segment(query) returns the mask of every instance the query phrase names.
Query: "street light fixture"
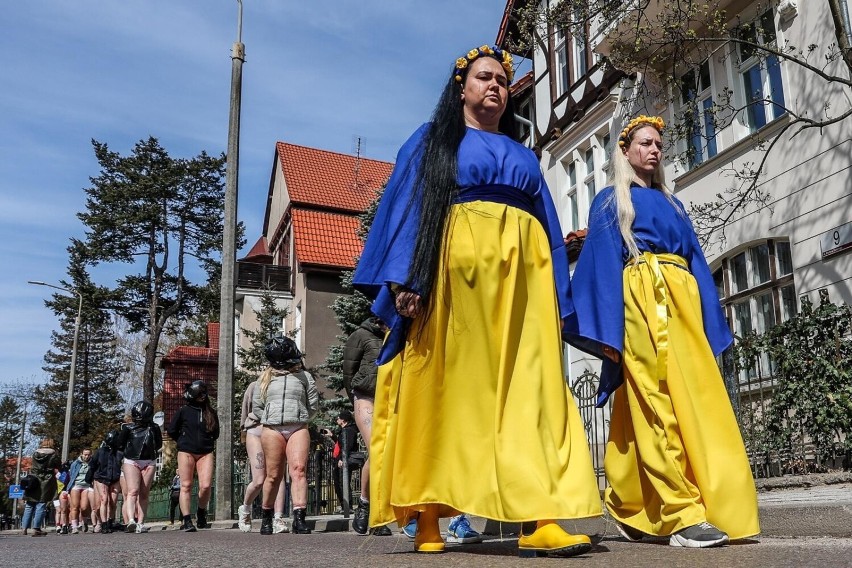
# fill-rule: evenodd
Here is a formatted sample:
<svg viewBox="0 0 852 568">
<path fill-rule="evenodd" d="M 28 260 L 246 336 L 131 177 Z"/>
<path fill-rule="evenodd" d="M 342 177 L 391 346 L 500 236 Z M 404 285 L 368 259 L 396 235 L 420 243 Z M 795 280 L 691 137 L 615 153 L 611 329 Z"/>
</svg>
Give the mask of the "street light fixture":
<svg viewBox="0 0 852 568">
<path fill-rule="evenodd" d="M 77 295 L 79 300 L 78 303 L 78 309 L 75 324 L 72 351 L 72 355 L 67 395 L 65 417 L 62 447 L 62 463 L 66 462 L 68 458 L 70 439 L 70 430 L 73 396 L 79 328 L 81 320 L 82 303 L 83 299 L 82 295 L 79 291 L 46 283 L 42 281 L 27 281 L 30 284 L 49 287 Z"/>
</svg>

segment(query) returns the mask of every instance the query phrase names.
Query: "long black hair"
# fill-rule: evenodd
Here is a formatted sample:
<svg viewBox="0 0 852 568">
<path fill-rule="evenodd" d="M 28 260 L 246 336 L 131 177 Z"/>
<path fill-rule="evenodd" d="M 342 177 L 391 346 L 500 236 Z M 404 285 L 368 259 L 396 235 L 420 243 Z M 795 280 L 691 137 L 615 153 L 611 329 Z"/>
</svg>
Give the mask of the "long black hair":
<svg viewBox="0 0 852 568">
<path fill-rule="evenodd" d="M 458 193 L 458 150 L 466 131 L 461 94 L 470 66 L 463 70 L 461 82 L 456 81 L 454 68 L 433 112 L 430 124 L 416 155 L 422 155 L 415 179 L 415 188 L 412 199 L 421 205 L 414 254 L 409 273 L 409 281 L 413 289 L 420 294 L 426 304 L 426 317 L 431 309 L 432 301 L 431 295 L 447 229 L 446 219 Z M 511 95 L 507 93 L 507 103 L 498 125 L 498 131 L 517 141 L 517 132 Z M 489 55 L 497 61 L 502 61 L 497 56 Z"/>
</svg>

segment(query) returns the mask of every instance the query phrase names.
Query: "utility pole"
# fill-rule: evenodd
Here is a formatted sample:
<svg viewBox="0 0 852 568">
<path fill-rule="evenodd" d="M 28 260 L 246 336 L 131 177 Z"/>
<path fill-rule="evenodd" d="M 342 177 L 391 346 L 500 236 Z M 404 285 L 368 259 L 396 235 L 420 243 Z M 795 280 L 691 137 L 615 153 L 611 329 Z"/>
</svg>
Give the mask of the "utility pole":
<svg viewBox="0 0 852 568">
<path fill-rule="evenodd" d="M 242 1 L 238 0 L 238 18 L 237 39 L 233 44 L 231 53 L 232 65 L 228 143 L 226 162 L 226 178 L 222 259 L 218 377 L 217 399 L 220 434 L 217 442 L 215 492 L 216 503 L 215 516 L 216 520 L 232 519 L 233 455 L 232 439 L 233 419 L 233 392 L 235 321 L 234 312 L 237 220 L 239 143 L 242 67 L 245 56 L 245 49 L 241 40 L 242 18 Z"/>
</svg>

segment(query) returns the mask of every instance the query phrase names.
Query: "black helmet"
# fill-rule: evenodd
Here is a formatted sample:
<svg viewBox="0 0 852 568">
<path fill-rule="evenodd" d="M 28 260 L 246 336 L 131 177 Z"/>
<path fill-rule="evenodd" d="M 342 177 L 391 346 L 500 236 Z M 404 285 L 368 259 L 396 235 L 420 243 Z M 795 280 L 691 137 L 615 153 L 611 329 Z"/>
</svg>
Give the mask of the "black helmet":
<svg viewBox="0 0 852 568">
<path fill-rule="evenodd" d="M 197 380 L 185 386 L 184 395 L 185 400 L 203 400 L 207 395 L 207 384 L 201 380 Z"/>
<path fill-rule="evenodd" d="M 117 445 L 119 434 L 118 430 L 112 430 L 105 435 L 104 444 L 111 449 L 115 450 Z"/>
<path fill-rule="evenodd" d="M 153 420 L 154 408 L 148 401 L 139 401 L 131 408 L 131 415 L 134 422 L 149 422 Z"/>
<path fill-rule="evenodd" d="M 270 364 L 273 368 L 281 370 L 289 368 L 297 364 L 301 363 L 302 355 L 295 342 L 290 338 L 279 333 L 271 338 L 265 347 L 265 355 Z"/>
</svg>

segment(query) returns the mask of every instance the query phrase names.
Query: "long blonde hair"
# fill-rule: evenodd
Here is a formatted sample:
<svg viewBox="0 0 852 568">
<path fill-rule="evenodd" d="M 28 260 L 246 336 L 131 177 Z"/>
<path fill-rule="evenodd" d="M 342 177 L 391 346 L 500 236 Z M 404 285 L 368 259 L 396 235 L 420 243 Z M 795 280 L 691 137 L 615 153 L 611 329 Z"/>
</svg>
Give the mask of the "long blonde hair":
<svg viewBox="0 0 852 568">
<path fill-rule="evenodd" d="M 640 255 L 635 239 L 632 228 L 635 217 L 635 211 L 632 201 L 630 187 L 635 178 L 635 172 L 624 153 L 632 142 L 635 132 L 640 128 L 647 126 L 657 127 L 653 124 L 643 122 L 631 129 L 626 138 L 624 151 L 620 145 L 616 145 L 611 158 L 613 167 L 612 184 L 614 189 L 612 199 L 615 204 L 620 233 L 631 257 L 637 259 Z M 664 167 L 660 161 L 655 169 L 652 186 L 661 191 L 674 205 L 673 196 L 666 183 Z"/>
<path fill-rule="evenodd" d="M 302 363 L 298 363 L 285 370 L 276 369 L 269 365 L 261 374 L 256 387 L 260 389 L 261 396 L 261 400 L 266 400 L 268 389 L 273 377 L 280 376 L 290 373 L 296 372 L 302 368 Z"/>
</svg>

